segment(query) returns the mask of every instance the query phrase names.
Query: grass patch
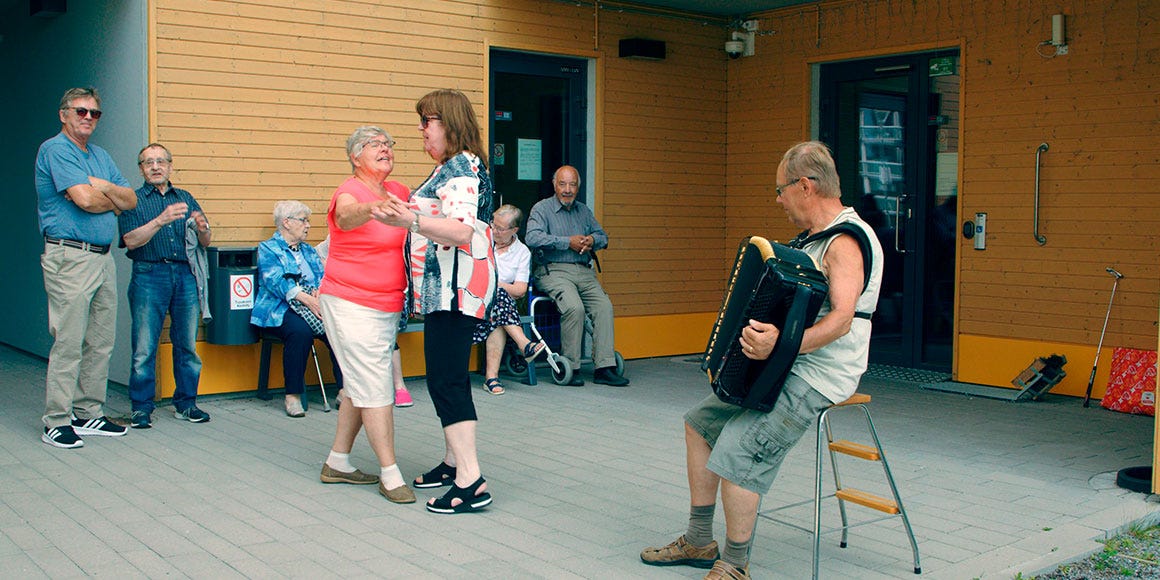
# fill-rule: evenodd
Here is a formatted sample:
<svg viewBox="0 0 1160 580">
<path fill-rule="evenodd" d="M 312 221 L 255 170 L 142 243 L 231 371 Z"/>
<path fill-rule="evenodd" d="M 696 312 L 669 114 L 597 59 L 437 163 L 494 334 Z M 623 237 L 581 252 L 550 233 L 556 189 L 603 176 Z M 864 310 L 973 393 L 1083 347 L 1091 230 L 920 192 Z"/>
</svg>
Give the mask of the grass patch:
<svg viewBox="0 0 1160 580">
<path fill-rule="evenodd" d="M 1132 525 L 1126 532 L 1105 541 L 1103 550 L 1083 560 L 1062 565 L 1056 570 L 1050 573 L 1032 577 L 1018 573 L 1013 580 L 1114 580 L 1128 578 L 1160 578 L 1160 526 L 1140 526 Z"/>
</svg>

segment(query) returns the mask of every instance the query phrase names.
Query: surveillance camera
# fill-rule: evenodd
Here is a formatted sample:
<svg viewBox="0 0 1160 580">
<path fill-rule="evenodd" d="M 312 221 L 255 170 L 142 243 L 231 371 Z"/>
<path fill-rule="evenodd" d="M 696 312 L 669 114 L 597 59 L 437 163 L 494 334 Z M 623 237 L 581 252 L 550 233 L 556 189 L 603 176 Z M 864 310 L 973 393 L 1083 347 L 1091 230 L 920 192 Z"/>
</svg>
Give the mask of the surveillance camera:
<svg viewBox="0 0 1160 580">
<path fill-rule="evenodd" d="M 726 41 L 724 48 L 726 52 L 731 59 L 737 59 L 742 55 L 745 49 L 745 43 L 742 41 L 736 40 Z"/>
</svg>

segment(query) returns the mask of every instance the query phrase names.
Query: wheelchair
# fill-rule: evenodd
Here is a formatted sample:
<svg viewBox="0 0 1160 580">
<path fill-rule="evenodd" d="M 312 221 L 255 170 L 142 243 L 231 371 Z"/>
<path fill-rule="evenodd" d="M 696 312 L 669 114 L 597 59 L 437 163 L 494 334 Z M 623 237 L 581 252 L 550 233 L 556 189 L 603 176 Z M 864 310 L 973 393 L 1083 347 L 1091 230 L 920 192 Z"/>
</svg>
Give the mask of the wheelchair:
<svg viewBox="0 0 1160 580">
<path fill-rule="evenodd" d="M 574 373 L 572 361 L 558 352 L 560 348 L 560 314 L 553 299 L 547 296 L 536 293 L 530 288 L 528 308 L 530 320 L 525 323 L 526 330 L 530 330 L 530 337 L 533 341 L 542 340 L 546 346 L 544 357 L 552 372 L 552 381 L 558 385 L 565 385 L 571 381 Z M 518 350 L 513 342 L 509 340 L 506 344 L 501 366 L 510 373 L 519 376 L 528 375 L 534 382 L 534 374 L 528 373 L 528 362 Z M 582 356 L 580 364 L 591 363 L 592 320 L 586 318 L 581 348 Z M 625 367 L 625 360 L 619 351 L 614 351 L 616 372 L 623 375 Z"/>
</svg>

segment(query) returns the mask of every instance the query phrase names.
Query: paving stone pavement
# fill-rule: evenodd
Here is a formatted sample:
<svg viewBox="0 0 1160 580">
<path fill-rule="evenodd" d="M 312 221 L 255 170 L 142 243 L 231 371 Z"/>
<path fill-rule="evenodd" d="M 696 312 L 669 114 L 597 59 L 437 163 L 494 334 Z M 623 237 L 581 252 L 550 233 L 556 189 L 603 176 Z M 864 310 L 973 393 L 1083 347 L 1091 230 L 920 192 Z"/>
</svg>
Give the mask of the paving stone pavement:
<svg viewBox="0 0 1160 580">
<path fill-rule="evenodd" d="M 82 450 L 58 450 L 40 442 L 45 367 L 44 360 L 0 346 L 0 381 L 6 404 L 0 407 L 0 576 L 13 578 L 134 577 L 246 578 L 306 577 L 473 578 L 700 578 L 704 571 L 687 568 L 651 568 L 638 562 L 642 547 L 665 544 L 684 532 L 688 508 L 681 415 L 709 392 L 695 356 L 628 361 L 631 387 L 558 387 L 542 371 L 538 387 L 507 379 L 508 395 L 489 396 L 476 384 L 480 458 L 496 502 L 483 513 L 449 516 L 426 513 L 421 504 L 439 490 L 416 490 L 420 503 L 402 506 L 389 503 L 371 486 L 323 485 L 317 477 L 333 437 L 336 413 L 323 413 L 317 393 L 306 419 L 287 419 L 279 402 L 243 397 L 206 397 L 198 402 L 213 421 L 197 425 L 176 420 L 164 402 L 154 415 L 154 428 L 118 438 L 88 437 Z M 1154 520 L 1159 507 L 1148 496 L 1116 488 L 1113 477 L 1119 468 L 1150 463 L 1153 419 L 1082 407 L 1077 399 L 1050 395 L 1036 403 L 1011 403 L 919 389 L 916 384 L 868 377 L 860 390 L 873 395 L 872 412 L 918 540 L 925 579 L 1004 578 L 1041 571 L 1099 548 L 1093 541 L 1137 521 Z M 897 518 L 851 529 L 848 549 L 837 548 L 837 534 L 823 537 L 821 572 L 824 578 L 914 578 L 909 545 Z M 395 411 L 399 466 L 409 480 L 440 461 L 442 433 L 422 380 L 410 380 L 416 407 Z M 812 541 L 807 533 L 761 520 L 750 569 L 755 578 L 808 579 Z M 813 445 L 810 435 L 791 452 L 763 509 L 812 497 Z M 884 493 L 880 469 L 843 463 L 846 484 Z M 363 471 L 374 471 L 375 458 L 361 437 L 351 458 Z M 126 414 L 129 404 L 123 388 L 113 388 L 108 402 L 109 415 Z M 806 505 L 780 514 L 808 528 L 813 514 Z M 875 517 L 878 513 L 850 506 L 851 521 Z M 839 521 L 832 499 L 822 514 L 828 525 Z M 715 533 L 722 542 L 725 525 L 719 508 Z"/>
</svg>

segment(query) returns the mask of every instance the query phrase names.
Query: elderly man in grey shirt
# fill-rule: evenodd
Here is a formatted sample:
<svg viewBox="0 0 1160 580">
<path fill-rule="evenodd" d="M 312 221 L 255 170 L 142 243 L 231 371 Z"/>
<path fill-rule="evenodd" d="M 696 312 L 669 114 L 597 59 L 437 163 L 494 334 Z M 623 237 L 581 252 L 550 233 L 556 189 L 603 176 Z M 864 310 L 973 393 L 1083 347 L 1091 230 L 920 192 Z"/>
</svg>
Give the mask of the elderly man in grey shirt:
<svg viewBox="0 0 1160 580">
<path fill-rule="evenodd" d="M 573 167 L 565 165 L 555 171 L 552 181 L 556 196 L 539 201 L 532 209 L 527 226 L 526 243 L 533 253 L 535 265 L 534 276 L 538 289 L 552 298 L 561 314 L 561 353 L 571 361 L 574 371 L 569 386 L 582 386 L 585 382 L 578 376 L 585 317 L 593 318 L 593 382 L 612 386 L 627 386 L 630 380 L 617 373 L 614 345 L 613 310 L 611 302 L 596 276 L 592 266 L 595 251 L 607 247 L 608 238 L 590 209 L 576 200 L 580 184 L 579 172 Z"/>
</svg>

